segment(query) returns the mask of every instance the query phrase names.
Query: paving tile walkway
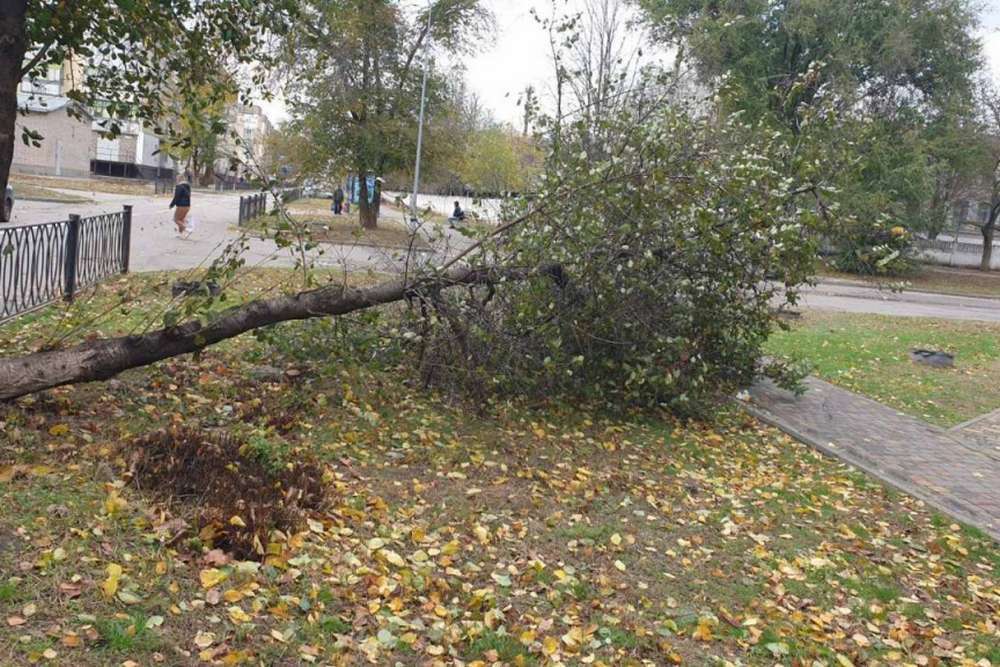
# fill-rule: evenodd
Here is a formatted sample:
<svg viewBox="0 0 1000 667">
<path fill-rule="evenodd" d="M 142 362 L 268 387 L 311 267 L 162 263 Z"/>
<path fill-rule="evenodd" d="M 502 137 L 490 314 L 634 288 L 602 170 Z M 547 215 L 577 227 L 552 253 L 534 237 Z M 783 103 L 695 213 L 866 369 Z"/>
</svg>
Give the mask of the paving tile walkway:
<svg viewBox="0 0 1000 667">
<path fill-rule="evenodd" d="M 1000 451 L 992 439 L 993 427 L 1000 427 L 1000 412 L 949 432 L 899 412 L 877 402 L 814 378 L 806 380 L 807 392 L 800 398 L 767 382 L 751 389 L 748 407 L 756 416 L 815 448 L 849 463 L 918 498 L 959 520 L 978 527 L 1000 541 Z"/>
<path fill-rule="evenodd" d="M 957 426 L 949 431 L 953 435 L 993 456 L 1000 457 L 1000 410 L 993 412 Z"/>
</svg>

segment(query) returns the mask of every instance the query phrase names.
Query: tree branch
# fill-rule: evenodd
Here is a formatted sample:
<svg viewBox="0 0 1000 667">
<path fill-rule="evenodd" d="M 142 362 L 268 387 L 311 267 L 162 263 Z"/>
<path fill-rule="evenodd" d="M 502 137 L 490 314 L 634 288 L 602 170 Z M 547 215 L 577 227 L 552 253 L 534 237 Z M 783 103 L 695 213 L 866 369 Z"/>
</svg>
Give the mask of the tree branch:
<svg viewBox="0 0 1000 667">
<path fill-rule="evenodd" d="M 50 43 L 43 45 L 27 64 L 21 67 L 21 74 L 22 78 L 30 73 L 46 56 L 48 52 L 54 44 L 54 42 L 50 42 Z"/>
<path fill-rule="evenodd" d="M 461 285 L 488 285 L 509 280 L 522 280 L 535 275 L 547 275 L 560 285 L 566 280 L 559 266 L 545 266 L 534 270 L 514 268 L 457 268 L 409 283 L 400 279 L 366 288 L 347 288 L 335 286 L 270 299 L 253 301 L 225 312 L 207 326 L 195 321 L 141 335 L 86 342 L 70 349 L 44 351 L 20 357 L 0 359 L 0 402 L 55 387 L 112 378 L 128 369 L 146 366 L 165 359 L 194 352 L 258 328 L 283 322 L 340 315 L 402 300 L 429 290 L 436 290 Z"/>
</svg>

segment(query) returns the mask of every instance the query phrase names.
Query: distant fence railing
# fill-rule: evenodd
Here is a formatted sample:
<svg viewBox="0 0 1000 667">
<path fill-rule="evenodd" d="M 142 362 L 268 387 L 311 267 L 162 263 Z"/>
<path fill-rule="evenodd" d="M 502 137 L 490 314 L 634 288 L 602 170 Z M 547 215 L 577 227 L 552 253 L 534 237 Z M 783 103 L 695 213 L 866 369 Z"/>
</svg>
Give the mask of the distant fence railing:
<svg viewBox="0 0 1000 667">
<path fill-rule="evenodd" d="M 121 212 L 84 218 L 71 214 L 68 220 L 34 225 L 10 226 L 0 225 L 0 324 L 61 299 L 72 300 L 79 290 L 95 285 L 105 278 L 129 271 L 132 216 L 132 206 L 125 206 Z"/>
<path fill-rule="evenodd" d="M 291 189 L 287 189 L 282 191 L 282 201 L 287 204 L 293 202 L 302 198 L 305 191 L 301 188 L 293 188 Z"/>
<path fill-rule="evenodd" d="M 261 193 L 253 195 L 240 197 L 238 226 L 243 226 L 248 222 L 256 218 L 267 214 L 267 193 Z"/>
<path fill-rule="evenodd" d="M 245 180 L 218 179 L 218 177 L 215 181 L 215 191 L 219 192 L 228 191 L 245 191 L 254 189 L 253 185 Z"/>
<path fill-rule="evenodd" d="M 240 201 L 238 225 L 241 226 L 254 219 L 268 214 L 268 192 L 264 192 L 257 194 L 240 197 Z M 302 188 L 285 189 L 280 192 L 282 202 L 286 204 L 290 203 L 302 198 L 304 193 Z"/>
</svg>

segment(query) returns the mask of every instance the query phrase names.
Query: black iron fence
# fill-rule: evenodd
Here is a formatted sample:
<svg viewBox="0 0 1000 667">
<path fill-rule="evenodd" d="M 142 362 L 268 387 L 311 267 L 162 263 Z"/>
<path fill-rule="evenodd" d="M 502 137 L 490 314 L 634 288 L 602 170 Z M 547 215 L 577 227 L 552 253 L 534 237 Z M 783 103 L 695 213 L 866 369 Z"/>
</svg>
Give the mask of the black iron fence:
<svg viewBox="0 0 1000 667">
<path fill-rule="evenodd" d="M 262 193 L 240 197 L 240 205 L 238 225 L 241 226 L 254 219 L 268 214 L 268 192 L 260 192 Z M 303 198 L 304 192 L 302 188 L 280 190 L 280 195 L 282 203 L 287 204 Z"/>
<path fill-rule="evenodd" d="M 282 191 L 282 201 L 287 204 L 293 202 L 302 198 L 304 193 L 303 188 L 294 188 L 292 189 L 287 189 Z"/>
<path fill-rule="evenodd" d="M 244 191 L 254 189 L 254 186 L 249 182 L 242 178 L 237 179 L 233 178 L 219 178 L 217 177 L 215 181 L 215 192 L 234 191 Z"/>
<path fill-rule="evenodd" d="M 239 226 L 243 226 L 248 222 L 256 218 L 267 214 L 267 193 L 260 193 L 254 195 L 244 196 L 240 198 L 239 216 L 238 222 Z"/>
<path fill-rule="evenodd" d="M 171 194 L 174 189 L 174 179 L 170 178 L 171 179 L 156 179 L 153 181 L 154 185 L 154 192 L 156 195 L 165 194 Z"/>
<path fill-rule="evenodd" d="M 125 206 L 121 212 L 85 218 L 73 214 L 65 221 L 34 225 L 12 226 L 0 225 L 0 323 L 42 307 L 59 299 L 72 300 L 79 290 L 93 285 L 114 274 L 127 273 L 129 269 L 132 217 L 132 206 Z"/>
</svg>

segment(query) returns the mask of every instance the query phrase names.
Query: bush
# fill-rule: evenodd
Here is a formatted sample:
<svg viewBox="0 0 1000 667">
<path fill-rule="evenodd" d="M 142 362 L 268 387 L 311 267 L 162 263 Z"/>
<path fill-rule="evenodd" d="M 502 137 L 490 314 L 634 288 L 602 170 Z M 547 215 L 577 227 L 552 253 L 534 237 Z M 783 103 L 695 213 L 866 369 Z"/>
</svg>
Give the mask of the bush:
<svg viewBox="0 0 1000 667">
<path fill-rule="evenodd" d="M 838 240 L 838 250 L 834 257 L 834 265 L 838 270 L 859 275 L 892 277 L 905 275 L 912 272 L 914 267 L 912 256 L 913 251 L 911 234 L 902 226 L 894 225 L 883 220 L 874 224 L 859 223 L 851 224 Z"/>
<path fill-rule="evenodd" d="M 429 316 L 412 324 L 427 380 L 455 382 L 475 399 L 492 391 L 539 396 L 598 397 L 617 405 L 661 405 L 682 413 L 703 413 L 715 400 L 753 382 L 762 372 L 793 385 L 796 374 L 779 366 L 765 369 L 761 347 L 778 323 L 771 309 L 784 301 L 795 302 L 798 287 L 810 276 L 816 255 L 811 228 L 816 219 L 798 184 L 782 177 L 785 148 L 773 134 L 731 121 L 694 120 L 667 109 L 640 117 L 617 118 L 594 135 L 608 138 L 597 150 L 566 149 L 562 158 L 551 162 L 536 200 L 543 212 L 484 249 L 478 260 L 510 267 L 558 266 L 527 281 L 509 282 L 456 299 L 427 294 Z M 592 141 L 565 136 L 566 145 L 592 145 Z"/>
<path fill-rule="evenodd" d="M 212 544 L 243 558 L 262 558 L 272 532 L 276 530 L 291 532 L 301 528 L 308 512 L 321 510 L 325 506 L 327 486 L 322 466 L 298 454 L 293 458 L 285 445 L 257 436 L 246 441 L 189 427 L 176 426 L 141 436 L 133 444 L 132 484 L 141 489 L 148 490 L 167 501 L 180 503 L 203 538 L 207 536 Z"/>
</svg>

